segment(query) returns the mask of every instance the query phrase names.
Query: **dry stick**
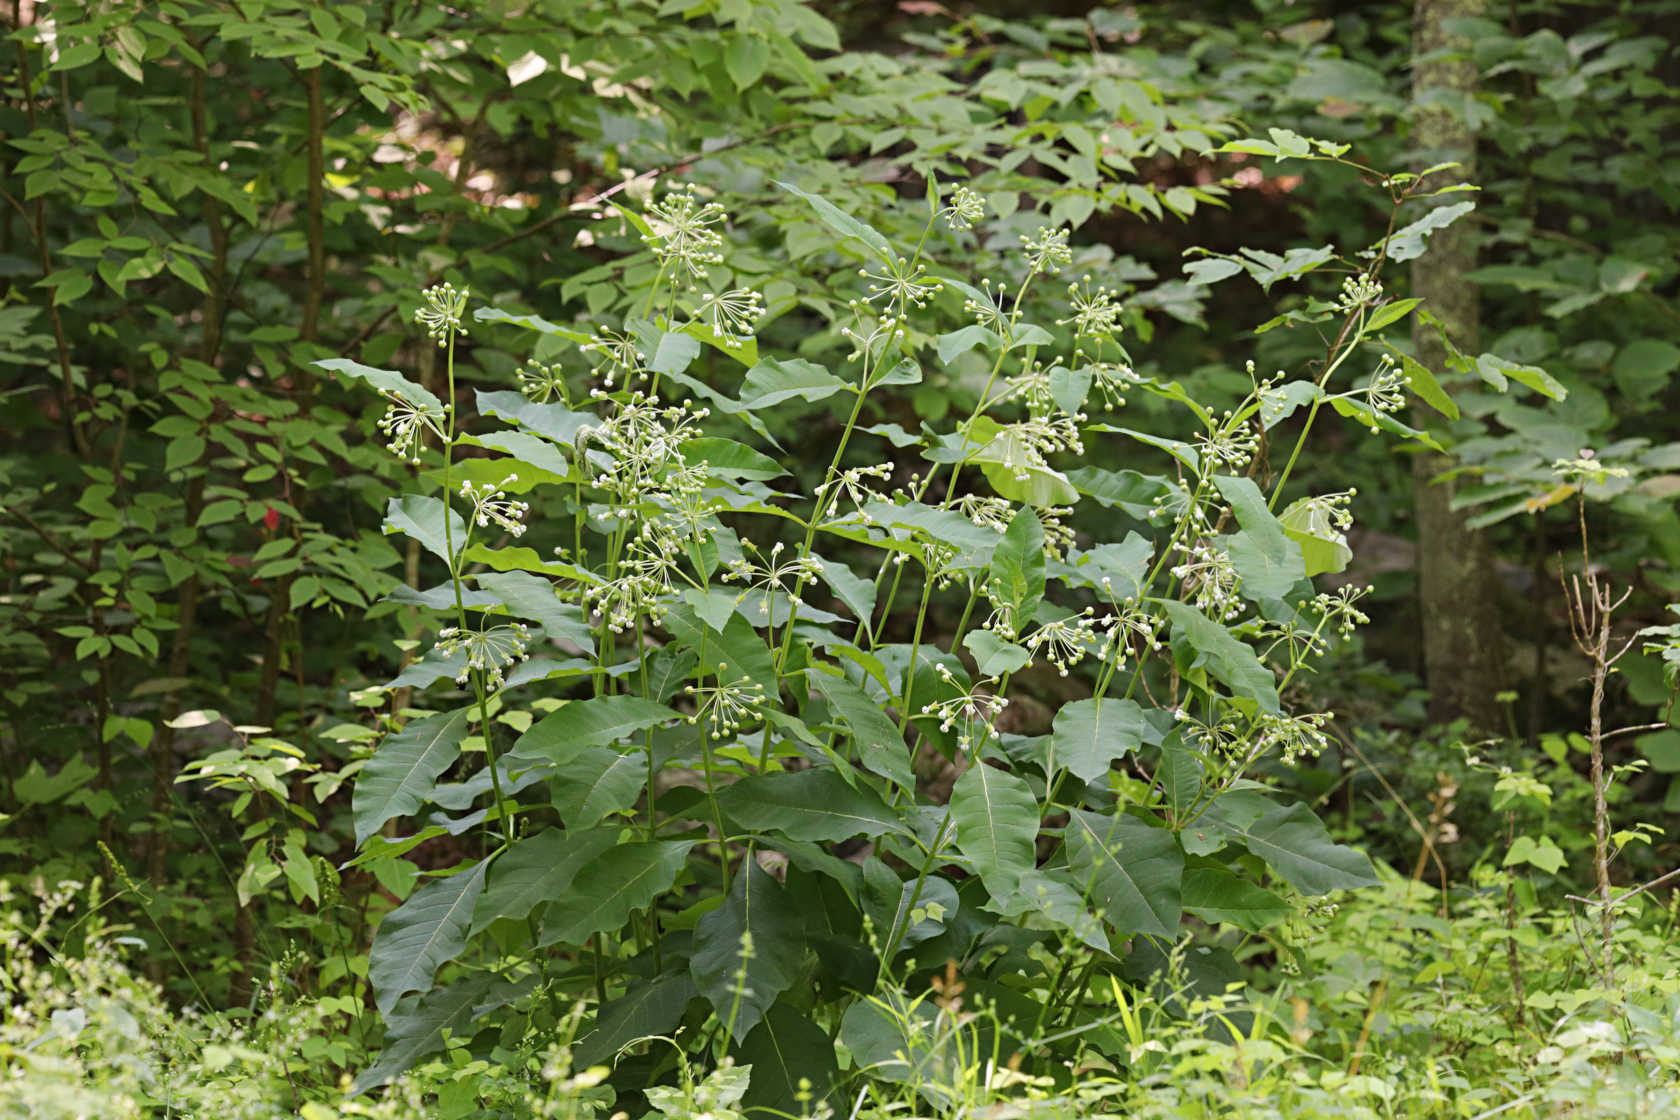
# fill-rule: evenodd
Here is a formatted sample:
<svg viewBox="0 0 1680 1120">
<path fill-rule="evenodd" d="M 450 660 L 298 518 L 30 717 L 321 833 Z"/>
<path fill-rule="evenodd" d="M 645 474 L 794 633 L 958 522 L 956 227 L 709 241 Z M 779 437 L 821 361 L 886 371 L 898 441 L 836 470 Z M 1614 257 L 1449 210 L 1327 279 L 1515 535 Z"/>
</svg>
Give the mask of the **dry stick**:
<svg viewBox="0 0 1680 1120">
<path fill-rule="evenodd" d="M 1578 499 L 1585 591 L 1580 577 L 1570 576 L 1563 589 L 1569 606 L 1572 635 L 1578 649 L 1592 663 L 1592 688 L 1589 729 L 1590 767 L 1594 798 L 1594 868 L 1601 915 L 1600 927 L 1603 977 L 1607 986 L 1614 985 L 1613 954 L 1614 914 L 1611 903 L 1608 826 L 1607 787 L 1604 774 L 1603 747 L 1606 736 L 1602 724 L 1604 688 L 1609 672 L 1634 643 L 1631 638 L 1613 656 L 1609 650 L 1613 614 L 1631 594 L 1631 588 L 1613 600 L 1609 587 L 1592 571 L 1585 519 L 1585 497 Z M 1564 578 L 1560 563 L 1560 582 Z"/>
</svg>

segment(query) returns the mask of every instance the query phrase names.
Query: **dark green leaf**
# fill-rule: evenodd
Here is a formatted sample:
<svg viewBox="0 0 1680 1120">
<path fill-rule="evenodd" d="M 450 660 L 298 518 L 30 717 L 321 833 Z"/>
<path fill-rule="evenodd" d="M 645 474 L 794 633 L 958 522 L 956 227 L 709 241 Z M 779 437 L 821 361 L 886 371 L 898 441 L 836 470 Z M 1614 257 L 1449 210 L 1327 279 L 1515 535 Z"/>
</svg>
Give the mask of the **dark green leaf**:
<svg viewBox="0 0 1680 1120">
<path fill-rule="evenodd" d="M 803 924 L 784 887 L 750 859 L 742 864 L 722 905 L 700 919 L 695 931 L 695 950 L 689 966 L 699 989 L 711 1002 L 718 1019 L 730 1027 L 731 1035 L 738 1043 L 754 1028 L 777 997 L 795 983 L 806 952 L 801 935 Z M 743 936 L 750 936 L 750 953 L 743 962 Z M 744 966 L 744 984 L 739 978 Z"/>
<path fill-rule="evenodd" d="M 455 762 L 474 710 L 470 706 L 412 721 L 386 737 L 358 773 L 351 802 L 358 848 L 390 819 L 410 815 L 424 805 L 438 778 Z"/>
<path fill-rule="evenodd" d="M 430 990 L 437 969 L 463 951 L 474 908 L 485 883 L 487 862 L 478 862 L 472 868 L 424 884 L 400 906 L 385 916 L 377 929 L 368 958 L 369 978 L 379 1010 L 388 1015 L 400 997 L 409 992 Z"/>
<path fill-rule="evenodd" d="M 1065 832 L 1070 865 L 1077 879 L 1089 885 L 1089 896 L 1108 922 L 1122 934 L 1142 933 L 1174 939 L 1180 920 L 1180 895 L 1184 856 L 1171 830 L 1153 827 L 1130 815 L 1105 816 L 1085 810 L 1074 809 Z"/>
</svg>

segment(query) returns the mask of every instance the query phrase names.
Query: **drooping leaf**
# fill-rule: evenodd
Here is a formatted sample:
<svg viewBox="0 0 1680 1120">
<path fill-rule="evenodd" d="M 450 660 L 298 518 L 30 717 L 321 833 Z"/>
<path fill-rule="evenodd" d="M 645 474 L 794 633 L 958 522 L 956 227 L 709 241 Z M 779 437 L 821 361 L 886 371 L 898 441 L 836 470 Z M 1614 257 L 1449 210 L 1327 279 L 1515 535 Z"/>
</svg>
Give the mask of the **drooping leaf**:
<svg viewBox="0 0 1680 1120">
<path fill-rule="evenodd" d="M 1089 884 L 1091 901 L 1121 934 L 1141 933 L 1174 939 L 1181 916 L 1181 882 L 1185 858 L 1171 830 L 1153 827 L 1125 813 L 1107 816 L 1077 808 L 1071 812 L 1065 835 L 1071 867 L 1079 881 Z"/>
<path fill-rule="evenodd" d="M 518 841 L 495 861 L 485 888 L 477 902 L 470 932 L 474 935 L 501 919 L 523 920 L 537 907 L 566 896 L 577 873 L 617 843 L 617 829 L 549 829 Z"/>
<path fill-rule="evenodd" d="M 434 555 L 448 563 L 450 559 L 449 544 L 459 551 L 466 543 L 466 524 L 460 515 L 452 510 L 448 511 L 448 529 L 446 534 L 444 503 L 438 498 L 413 494 L 389 499 L 383 529 L 386 534 L 399 531 L 413 538 Z"/>
<path fill-rule="evenodd" d="M 574 411 L 559 403 L 540 403 L 532 401 L 517 392 L 475 390 L 477 408 L 480 414 L 514 421 L 522 427 L 554 443 L 569 447 L 575 444 L 578 434 L 583 428 L 600 426 L 601 418 L 591 413 Z"/>
<path fill-rule="evenodd" d="M 857 686 L 845 678 L 817 670 L 809 670 L 806 678 L 829 702 L 835 712 L 852 734 L 859 761 L 863 767 L 893 782 L 901 789 L 914 789 L 915 780 L 910 763 L 909 750 L 904 737 L 882 708 Z"/>
<path fill-rule="evenodd" d="M 976 760 L 953 786 L 949 808 L 956 830 L 956 846 L 970 861 L 993 897 L 1002 899 L 1014 894 L 1022 877 L 1033 869 L 1035 861 L 1035 843 L 1040 821 L 1037 803 L 1024 779 Z"/>
<path fill-rule="evenodd" d="M 1301 547 L 1287 535 L 1254 482 L 1246 477 L 1216 476 L 1214 482 L 1235 514 L 1243 532 L 1232 535 L 1225 543 L 1228 553 L 1241 578 L 1241 587 L 1246 596 L 1257 601 L 1281 599 L 1306 574 Z"/>
<path fill-rule="evenodd" d="M 940 875 L 930 874 L 918 884 L 915 879 L 903 880 L 879 858 L 872 856 L 863 862 L 864 891 L 861 900 L 882 946 L 897 944 L 898 952 L 937 936 L 959 909 L 960 903 L 955 887 Z"/>
<path fill-rule="evenodd" d="M 747 371 L 740 395 L 743 406 L 755 410 L 770 407 L 796 397 L 809 401 L 821 400 L 847 387 L 846 383 L 821 366 L 803 359 L 765 359 Z"/>
<path fill-rule="evenodd" d="M 775 181 L 776 186 L 806 201 L 825 225 L 844 236 L 856 239 L 868 247 L 884 261 L 890 261 L 893 256 L 890 244 L 884 236 L 870 226 L 847 214 L 826 200 L 785 182 Z"/>
<path fill-rule="evenodd" d="M 400 997 L 411 991 L 429 991 L 438 968 L 463 951 L 474 909 L 485 882 L 488 863 L 482 860 L 471 868 L 425 884 L 382 920 L 375 934 L 368 961 L 369 977 L 378 1010 L 388 1015 Z"/>
<path fill-rule="evenodd" d="M 515 998 L 528 984 L 515 983 L 481 972 L 438 990 L 402 998 L 385 1016 L 384 1040 L 376 1062 L 358 1074 L 351 1088 L 352 1097 L 386 1084 L 408 1070 L 420 1059 L 445 1049 L 447 1035 L 459 1039 L 473 1022 Z"/>
<path fill-rule="evenodd" d="M 626 695 L 611 695 L 571 701 L 537 722 L 516 741 L 511 753 L 516 758 L 532 761 L 564 762 L 586 747 L 608 745 L 630 734 L 679 717 L 679 713 L 663 705 Z"/>
<path fill-rule="evenodd" d="M 385 737 L 358 774 L 353 791 L 352 808 L 358 848 L 390 819 L 411 815 L 425 803 L 437 780 L 456 760 L 474 709 L 469 706 L 415 720 Z"/>
<path fill-rule="evenodd" d="M 1212 802 L 1207 812 L 1218 826 L 1242 842 L 1253 853 L 1304 894 L 1319 895 L 1335 890 L 1373 886 L 1379 882 L 1368 857 L 1362 852 L 1335 843 L 1318 817 L 1303 803 L 1266 808 L 1258 817 L 1251 817 L 1248 803 L 1226 795 Z"/>
<path fill-rule="evenodd" d="M 1184 870 L 1181 899 L 1184 909 L 1207 921 L 1228 923 L 1250 932 L 1257 932 L 1292 915 L 1294 909 L 1280 896 L 1241 878 L 1222 864 L 1212 860 L 1198 859 Z"/>
<path fill-rule="evenodd" d="M 348 377 L 362 380 L 377 390 L 399 394 L 413 404 L 422 406 L 429 411 L 441 413 L 443 405 L 437 396 L 419 384 L 409 380 L 397 371 L 378 369 L 344 358 L 330 358 L 313 362 L 315 366 Z"/>
<path fill-rule="evenodd" d="M 1210 620 L 1189 605 L 1168 599 L 1161 604 L 1176 632 L 1198 652 L 1196 663 L 1206 665 L 1210 673 L 1228 686 L 1238 695 L 1256 701 L 1264 712 L 1276 714 L 1281 710 L 1272 671 L 1262 664 L 1252 649 L 1237 639 L 1223 626 Z"/>
<path fill-rule="evenodd" d="M 1417 220 L 1394 232 L 1386 241 L 1386 245 L 1380 242 L 1372 248 L 1380 250 L 1386 249 L 1388 259 L 1395 262 L 1411 260 L 1422 255 L 1429 235 L 1445 228 L 1476 207 L 1472 200 L 1436 207 Z"/>
<path fill-rule="evenodd" d="M 574 1055 L 574 1067 L 583 1069 L 609 1062 L 621 1048 L 638 1039 L 670 1033 L 682 1019 L 689 1002 L 699 994 L 689 970 L 683 969 L 662 974 L 650 981 L 636 983 L 622 996 L 602 1004 L 597 1014 L 594 1029 L 577 1043 Z"/>
<path fill-rule="evenodd" d="M 776 998 L 796 981 L 804 956 L 801 918 L 782 885 L 750 859 L 739 870 L 721 906 L 704 916 L 697 925 L 690 969 L 700 991 L 710 1000 L 719 1019 L 729 1025 L 733 1039 L 739 1042 L 755 1027 Z M 750 955 L 745 956 L 745 986 L 737 980 L 743 966 L 743 935 L 750 935 Z"/>
<path fill-rule="evenodd" d="M 830 768 L 814 768 L 800 771 L 753 775 L 732 784 L 718 794 L 718 802 L 731 820 L 752 831 L 776 832 L 798 841 L 837 841 L 860 835 L 903 834 L 907 831 L 894 812 L 871 790 L 851 786 Z"/>
<path fill-rule="evenodd" d="M 1018 510 L 993 552 L 990 570 L 989 590 L 995 599 L 1009 606 L 1016 626 L 1023 627 L 1033 618 L 1043 597 L 1046 583 L 1046 565 L 1044 531 L 1038 516 L 1029 505 Z"/>
</svg>

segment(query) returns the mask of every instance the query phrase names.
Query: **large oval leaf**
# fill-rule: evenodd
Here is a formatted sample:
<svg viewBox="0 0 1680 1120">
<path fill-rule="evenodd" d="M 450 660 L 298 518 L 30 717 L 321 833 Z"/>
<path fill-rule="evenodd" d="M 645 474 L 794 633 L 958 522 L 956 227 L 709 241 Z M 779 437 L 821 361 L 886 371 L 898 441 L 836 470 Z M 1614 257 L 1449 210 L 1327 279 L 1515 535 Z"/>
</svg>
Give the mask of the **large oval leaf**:
<svg viewBox="0 0 1680 1120">
<path fill-rule="evenodd" d="M 751 776 L 733 784 L 718 794 L 718 801 L 727 815 L 747 830 L 774 831 L 798 841 L 837 841 L 860 835 L 876 836 L 907 831 L 896 815 L 873 791 L 852 787 L 832 769 L 811 769 L 790 773 L 773 773 Z"/>
<path fill-rule="evenodd" d="M 377 929 L 369 955 L 369 978 L 375 994 L 376 1007 L 387 1015 L 406 992 L 430 990 L 437 969 L 462 952 L 476 903 L 485 883 L 487 862 L 480 862 L 470 869 L 425 884 L 398 908 L 386 916 Z"/>
<path fill-rule="evenodd" d="M 1175 937 L 1181 914 L 1181 886 L 1184 858 L 1175 836 L 1167 829 L 1153 827 L 1130 815 L 1107 816 L 1084 810 L 1073 810 L 1065 834 L 1071 866 L 1077 877 L 1089 885 L 1089 897 L 1110 924 L 1123 934 L 1140 933 L 1169 938 Z"/>
<path fill-rule="evenodd" d="M 712 1003 L 718 1019 L 730 1027 L 733 1038 L 739 1043 L 759 1022 L 767 1008 L 796 980 L 804 957 L 803 922 L 782 885 L 749 859 L 737 874 L 722 905 L 702 918 L 695 929 L 695 948 L 690 967 L 697 986 Z M 743 960 L 743 935 L 751 935 L 750 955 Z M 745 983 L 739 978 L 744 965 Z"/>
<path fill-rule="evenodd" d="M 992 897 L 1004 901 L 1014 894 L 1022 877 L 1035 867 L 1035 842 L 1040 822 L 1037 803 L 1023 779 L 978 760 L 955 782 L 950 800 L 950 813 L 956 828 L 956 846 L 971 862 Z"/>
<path fill-rule="evenodd" d="M 358 848 L 390 819 L 411 814 L 425 804 L 438 779 L 458 757 L 460 743 L 464 739 L 472 710 L 471 706 L 414 720 L 386 737 L 361 769 L 354 786 L 352 808 Z"/>
</svg>

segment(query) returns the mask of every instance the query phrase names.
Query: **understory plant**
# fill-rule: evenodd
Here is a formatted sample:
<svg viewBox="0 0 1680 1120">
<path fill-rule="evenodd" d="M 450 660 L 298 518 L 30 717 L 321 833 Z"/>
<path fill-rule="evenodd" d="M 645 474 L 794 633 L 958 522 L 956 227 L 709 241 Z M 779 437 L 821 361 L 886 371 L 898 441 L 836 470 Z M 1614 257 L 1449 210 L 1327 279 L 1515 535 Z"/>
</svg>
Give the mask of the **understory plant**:
<svg viewBox="0 0 1680 1120">
<path fill-rule="evenodd" d="M 585 327 L 480 305 L 449 282 L 425 290 L 416 316 L 443 354 L 436 385 L 339 357 L 317 364 L 380 392 L 389 449 L 418 469 L 415 490 L 390 500 L 385 527 L 422 545 L 438 580 L 392 597 L 433 619 L 434 644 L 386 686 L 407 701 L 354 779 L 358 859 L 402 900 L 379 925 L 368 965 L 386 1048 L 356 1087 L 374 1088 L 445 1045 L 483 1047 L 555 1032 L 579 997 L 593 1003 L 573 1054 L 579 1067 L 612 1066 L 610 1087 L 648 1100 L 730 1062 L 751 1071 L 737 1103 L 745 1110 L 859 1109 L 871 1086 L 899 1084 L 940 1112 L 973 1104 L 919 1064 L 921 1026 L 957 997 L 984 1011 L 951 1037 L 986 1093 L 1015 1077 L 1050 1091 L 1076 1082 L 1068 1054 L 1087 1049 L 1123 1070 L 1110 985 L 1144 983 L 1190 929 L 1255 933 L 1294 914 L 1303 900 L 1378 882 L 1366 856 L 1335 841 L 1308 805 L 1275 798 L 1266 778 L 1323 748 L 1328 713 L 1296 707 L 1303 677 L 1332 641 L 1363 621 L 1357 588 L 1320 589 L 1312 580 L 1347 566 L 1351 493 L 1298 493 L 1289 481 L 1319 419 L 1332 411 L 1372 432 L 1429 442 L 1395 417 L 1411 394 L 1449 408 L 1433 375 L 1384 340 L 1419 303 L 1385 295 L 1380 273 L 1468 207 L 1408 211 L 1432 192 L 1428 175 L 1384 174 L 1351 163 L 1388 197 L 1393 218 L 1374 244 L 1204 256 L 1189 267 L 1198 284 L 1236 275 L 1308 287 L 1273 323 L 1321 330 L 1323 358 L 1303 372 L 1258 376 L 1237 408 L 1213 411 L 1182 383 L 1139 375 L 1119 337 L 1120 307 L 1102 278 L 1059 279 L 1072 256 L 1066 229 L 1039 228 L 1004 275 L 969 279 L 935 259 L 937 246 L 962 251 L 986 218 L 979 195 L 928 179 L 926 228 L 908 248 L 790 183 L 859 272 L 840 325 L 851 352 L 831 365 L 759 352 L 760 296 L 712 282 L 728 218 L 693 185 L 670 189 L 638 215 L 624 210 L 658 261 L 629 319 Z M 878 417 L 922 382 L 925 362 L 981 370 L 972 410 L 916 431 Z M 516 387 L 465 389 L 473 333 L 502 322 L 547 335 L 546 359 L 520 368 Z M 812 447 L 777 417 L 779 406 L 832 400 L 845 420 L 832 446 Z M 1229 151 L 1346 163 L 1343 148 L 1280 131 Z M 1184 428 L 1145 431 L 1127 423 L 1126 397 L 1142 392 L 1177 405 Z M 1206 932 L 1190 971 L 1215 988 L 1235 959 Z M 1079 693 L 1034 722 L 1029 682 L 1063 678 Z M 811 490 L 777 488 L 794 456 L 828 464 Z M 1099 439 L 1137 459 L 1136 471 L 1082 464 Z M 1029 320 L 1030 295 L 1066 288 L 1057 319 Z"/>
</svg>

